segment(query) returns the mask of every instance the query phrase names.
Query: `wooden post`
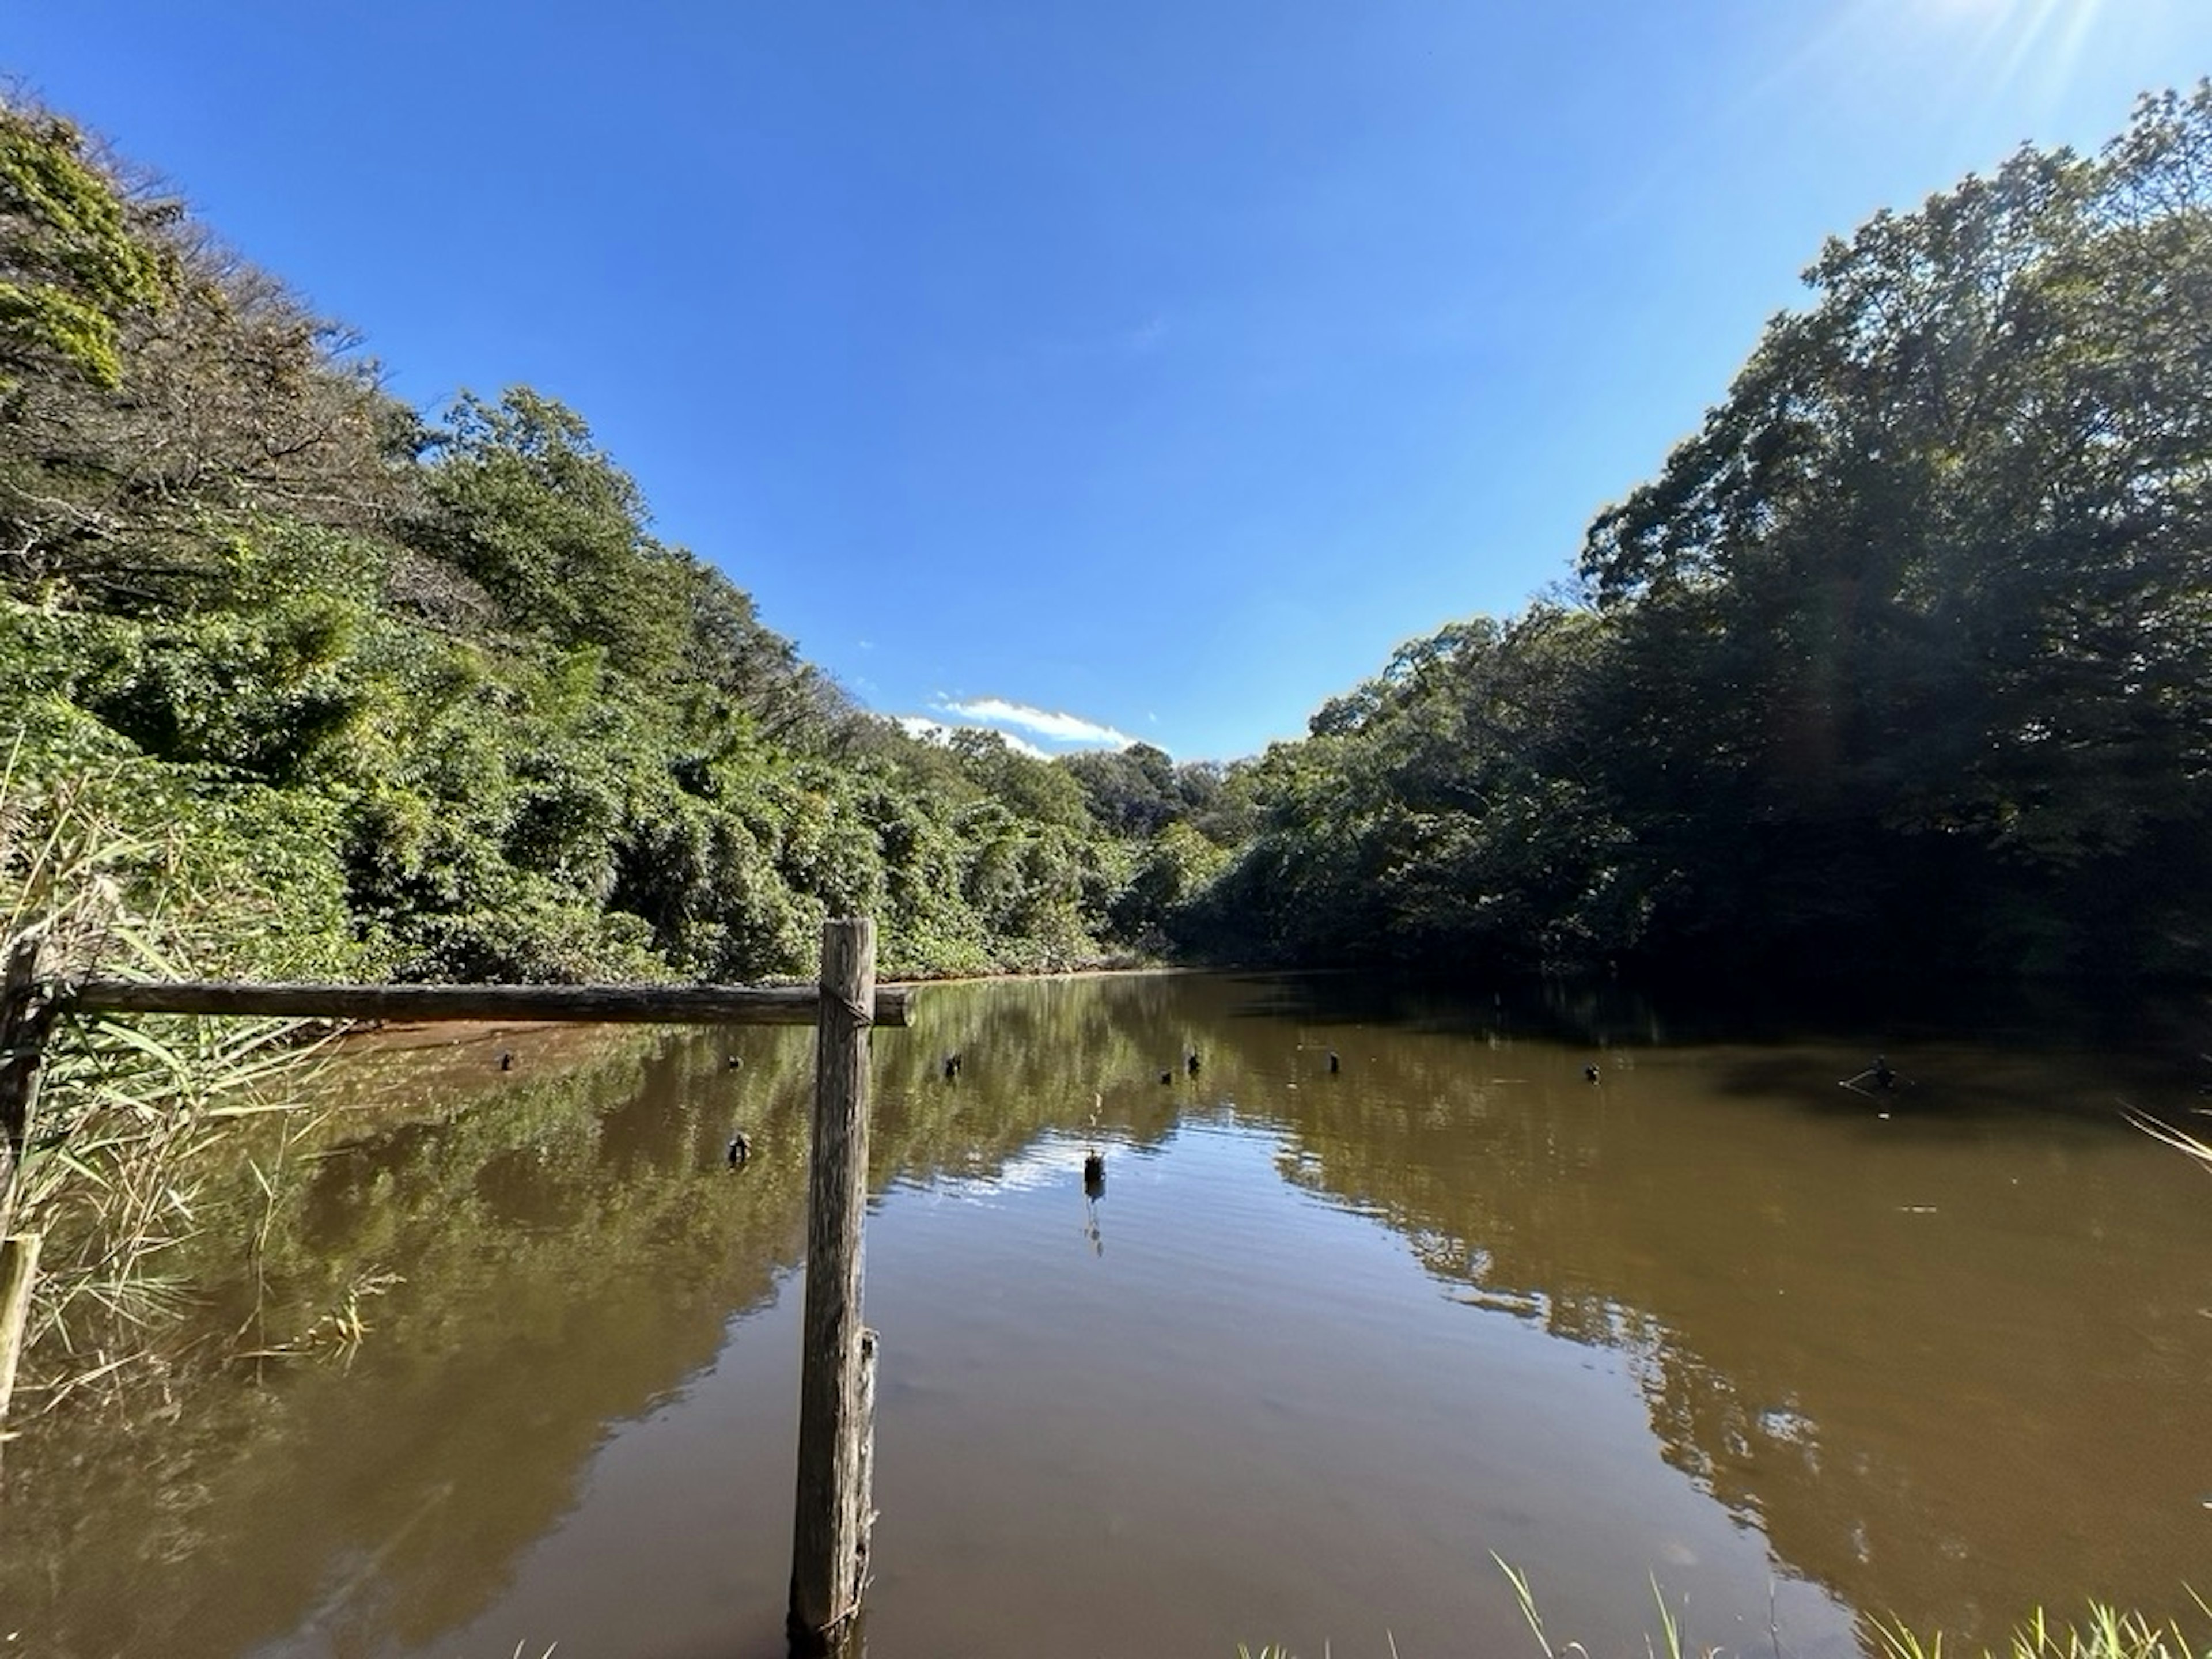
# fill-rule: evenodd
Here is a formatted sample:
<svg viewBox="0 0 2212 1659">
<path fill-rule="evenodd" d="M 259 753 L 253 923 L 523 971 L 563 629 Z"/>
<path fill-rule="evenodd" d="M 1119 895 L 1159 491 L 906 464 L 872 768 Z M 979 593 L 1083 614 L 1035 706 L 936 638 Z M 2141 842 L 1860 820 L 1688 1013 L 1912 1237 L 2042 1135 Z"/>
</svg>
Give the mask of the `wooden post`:
<svg viewBox="0 0 2212 1659">
<path fill-rule="evenodd" d="M 858 1386 L 859 1406 L 854 1419 L 854 1511 L 857 1516 L 857 1564 L 854 1585 L 855 1607 L 866 1589 L 872 1524 L 877 1514 L 873 1504 L 874 1420 L 879 1346 L 878 1333 L 864 1326 L 860 1332 Z"/>
<path fill-rule="evenodd" d="M 861 1325 L 862 1234 L 867 1161 L 869 1030 L 873 1001 L 875 947 L 872 921 L 860 918 L 828 921 L 823 928 L 817 1046 L 817 1085 L 811 1164 L 793 1574 L 787 1631 L 794 1652 L 830 1652 L 848 1631 L 864 1588 L 872 1452 L 872 1368 L 864 1363 L 872 1348 Z"/>
<path fill-rule="evenodd" d="M 0 981 L 0 1446 L 3 1446 L 8 1411 L 29 1309 L 40 1241 L 38 1234 L 7 1237 L 15 1208 L 32 1115 L 36 1103 L 46 1036 L 55 1011 L 35 981 L 40 942 L 33 934 L 18 939 L 11 947 Z"/>
<path fill-rule="evenodd" d="M 0 1238 L 0 1454 L 4 1454 L 6 1421 L 23 1336 L 26 1329 L 41 1237 L 34 1233 Z"/>
<path fill-rule="evenodd" d="M 0 982 L 0 1236 L 5 1236 L 13 1216 L 31 1117 L 36 1103 L 46 1038 L 56 1008 L 35 981 L 40 945 L 35 934 L 19 938 L 10 948 Z"/>
</svg>

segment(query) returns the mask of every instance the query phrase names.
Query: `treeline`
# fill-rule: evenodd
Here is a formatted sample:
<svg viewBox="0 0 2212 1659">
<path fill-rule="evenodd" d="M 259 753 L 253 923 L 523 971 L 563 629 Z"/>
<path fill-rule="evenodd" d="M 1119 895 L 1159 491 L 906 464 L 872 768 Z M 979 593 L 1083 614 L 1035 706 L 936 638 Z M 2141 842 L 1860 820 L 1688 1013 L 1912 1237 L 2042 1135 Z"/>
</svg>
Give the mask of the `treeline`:
<svg viewBox="0 0 2212 1659">
<path fill-rule="evenodd" d="M 1828 244 L 1808 274 L 1812 303 L 1772 320 L 1725 398 L 1651 481 L 1591 526 L 1571 587 L 1512 619 L 1459 624 L 1401 650 L 1381 675 L 1320 711 L 1305 741 L 1271 750 L 1247 780 L 1258 833 L 1219 883 L 1178 918 L 1182 938 L 1227 954 L 1307 961 L 1480 961 L 1488 964 L 2117 975 L 2212 973 L 2212 88 L 2144 100 L 2129 129 L 2096 156 L 2024 149 L 1998 170 Z"/>
<path fill-rule="evenodd" d="M 51 114 L 0 108 L 0 864 L 19 890 L 39 857 L 43 824 L 89 813 L 116 827 L 119 874 L 161 902 L 221 913 L 234 967 L 256 972 L 442 980 L 752 979 L 808 970 L 823 914 L 878 916 L 886 973 L 916 974 L 1066 966 L 1160 945 L 1162 921 L 1222 862 L 1238 823 L 1217 768 L 1176 766 L 1154 749 L 1048 764 L 981 732 L 933 744 L 861 710 L 757 617 L 750 598 L 712 564 L 653 537 L 642 495 L 573 410 L 524 387 L 422 416 L 386 395 L 356 340 L 223 246 L 174 201 Z"/>
<path fill-rule="evenodd" d="M 1289 963 L 2129 975 L 2212 971 L 2212 88 L 2144 100 L 2128 131 L 2094 157 L 2036 149 L 1821 250 L 1806 308 L 1775 318 L 1723 402 L 1653 479 L 1592 525 L 1571 584 L 1516 617 L 1448 626 L 1316 714 L 1309 738 L 1233 766 L 1180 765 L 1149 746 L 1041 761 L 983 732 L 929 742 L 859 708 L 771 629 L 717 566 L 654 538 L 641 492 L 573 411 L 524 387 L 422 415 L 389 398 L 356 343 L 58 119 L 25 108 L 0 112 L 0 736 L 11 741 L 0 842 L 19 861 L 62 793 L 132 830 L 149 887 L 222 908 L 244 964 L 259 971 L 447 979 L 754 978 L 805 971 L 823 914 L 876 915 L 892 974 L 1060 967 L 1139 952 Z"/>
</svg>

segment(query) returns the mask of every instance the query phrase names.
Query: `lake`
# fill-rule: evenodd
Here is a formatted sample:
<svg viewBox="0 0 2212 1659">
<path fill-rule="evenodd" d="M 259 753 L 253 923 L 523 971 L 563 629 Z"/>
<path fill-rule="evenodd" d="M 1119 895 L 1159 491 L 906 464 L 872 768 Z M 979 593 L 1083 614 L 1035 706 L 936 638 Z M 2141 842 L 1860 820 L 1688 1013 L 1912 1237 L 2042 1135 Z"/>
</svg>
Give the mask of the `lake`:
<svg viewBox="0 0 2212 1659">
<path fill-rule="evenodd" d="M 2212 1179 L 2119 1121 L 2123 1100 L 2185 1122 L 2211 1070 L 2199 1006 L 2100 1025 L 2063 1009 L 1688 1012 L 1616 989 L 1395 993 L 1343 978 L 1163 975 L 926 987 L 908 1030 L 878 1031 L 866 1316 L 882 1336 L 873 1581 L 860 1637 L 876 1656 L 1230 1655 L 1278 1641 L 1303 1656 L 1536 1654 L 1499 1558 L 1529 1575 L 1550 1637 L 1606 1656 L 1642 1654 L 1661 1595 L 1695 1644 L 1818 1658 L 1860 1653 L 1862 1614 L 1993 1642 L 2036 1601 L 2073 1615 L 2092 1595 L 2178 1613 L 2212 1571 Z M 20 1425 L 0 1513 L 0 1653 L 484 1659 L 781 1655 L 788 1566 L 811 1033 L 552 1030 L 335 1060 L 328 1119 L 282 1147 L 280 1197 L 213 1214 L 197 1268 L 213 1286 L 167 1387 Z M 1899 1075 L 1894 1091 L 1840 1087 L 1880 1051 Z M 733 1172 L 723 1148 L 741 1125 L 755 1153 Z M 1106 1160 L 1095 1201 L 1081 1179 L 1091 1151 Z"/>
</svg>

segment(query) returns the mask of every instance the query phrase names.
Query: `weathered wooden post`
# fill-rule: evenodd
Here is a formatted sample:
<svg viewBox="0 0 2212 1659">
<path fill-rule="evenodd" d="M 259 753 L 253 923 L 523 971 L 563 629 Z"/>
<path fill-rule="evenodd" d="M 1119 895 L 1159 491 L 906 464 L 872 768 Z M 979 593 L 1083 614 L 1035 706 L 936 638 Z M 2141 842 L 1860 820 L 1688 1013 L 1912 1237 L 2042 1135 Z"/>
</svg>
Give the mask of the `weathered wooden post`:
<svg viewBox="0 0 2212 1659">
<path fill-rule="evenodd" d="M 787 1631 L 794 1651 L 819 1654 L 831 1650 L 848 1632 L 865 1588 L 872 1500 L 874 1339 L 862 1328 L 862 1234 L 867 1162 L 869 1030 L 873 1022 L 875 943 L 872 920 L 829 920 L 823 928 L 817 1041 L 817 1080 L 810 1179 L 793 1562 Z"/>
<path fill-rule="evenodd" d="M 0 1235 L 5 1235 L 13 1216 L 31 1115 L 36 1101 L 46 1037 L 55 1009 L 35 981 L 40 943 L 34 933 L 18 939 L 9 949 L 0 985 Z"/>
<path fill-rule="evenodd" d="M 0 982 L 0 1447 L 4 1447 L 5 1425 L 33 1285 L 40 1240 L 36 1233 L 9 1237 L 33 1111 L 35 1106 L 46 1036 L 55 1007 L 35 981 L 40 942 L 33 934 L 18 939 L 10 950 Z"/>
<path fill-rule="evenodd" d="M 28 1315 L 40 1243 L 40 1234 L 30 1233 L 0 1238 L 0 1451 L 4 1451 L 7 1414 Z"/>
</svg>

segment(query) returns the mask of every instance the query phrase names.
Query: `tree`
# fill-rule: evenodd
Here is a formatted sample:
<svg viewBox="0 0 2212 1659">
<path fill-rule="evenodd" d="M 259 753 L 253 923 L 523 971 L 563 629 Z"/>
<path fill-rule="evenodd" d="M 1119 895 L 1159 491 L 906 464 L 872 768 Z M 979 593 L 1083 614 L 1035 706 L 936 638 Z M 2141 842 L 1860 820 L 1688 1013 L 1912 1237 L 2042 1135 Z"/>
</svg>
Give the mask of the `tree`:
<svg viewBox="0 0 2212 1659">
<path fill-rule="evenodd" d="M 193 848 L 193 876 L 274 896 L 278 864 L 295 866 L 303 930 L 374 971 L 422 977 L 738 979 L 805 972 L 825 911 L 877 913 L 885 922 L 885 964 L 918 974 L 1092 960 L 1134 856 L 1089 819 L 1081 784 L 1055 765 L 977 738 L 956 753 L 868 714 L 759 618 L 750 598 L 708 562 L 654 539 L 641 492 L 573 410 L 523 387 L 490 401 L 465 395 L 434 422 L 392 402 L 354 337 L 100 158 L 67 125 L 0 108 L 0 733 L 17 778 L 128 777 L 131 797 Z"/>
<path fill-rule="evenodd" d="M 104 295 L 90 358 L 0 319 L 0 569 L 19 584 L 142 609 L 222 604 L 228 572 L 210 553 L 223 531 L 289 519 L 355 533 L 381 532 L 395 516 L 409 476 L 415 422 L 379 389 L 375 364 L 356 355 L 353 336 L 313 313 L 273 278 L 232 254 L 168 204 L 140 201 L 76 155 L 73 130 L 0 113 L 0 147 L 20 165 L 0 179 L 2 202 L 38 131 L 54 173 L 0 214 L 0 287 L 27 294 L 43 274 L 84 266 L 105 276 L 79 287 Z M 21 204 L 27 199 L 66 220 L 68 179 L 96 194 L 64 235 Z M 65 261 L 48 244 L 106 246 L 105 257 Z"/>
<path fill-rule="evenodd" d="M 1624 826 L 1598 764 L 1602 746 L 1588 717 L 1588 694 L 1603 680 L 1610 629 L 1593 614 L 1542 605 L 1505 623 L 1478 617 L 1401 647 L 1382 673 L 1330 706 L 1304 744 L 1277 746 L 1255 767 L 1250 787 L 1266 805 L 1263 826 L 1226 884 L 1268 917 L 1268 949 L 1297 957 L 1431 962 L 1479 952 L 1486 962 L 1534 969 L 1586 965 L 1633 945 L 1644 919 L 1621 876 L 1629 854 Z M 1188 907 L 1195 938 L 1232 921 L 1216 904 Z"/>
<path fill-rule="evenodd" d="M 118 336 L 123 317 L 136 308 L 160 306 L 167 295 L 174 271 L 161 252 L 135 232 L 124 196 L 112 179 L 85 157 L 82 136 L 70 122 L 0 106 L 0 390 L 12 390 L 16 375 L 61 367 L 101 387 L 114 388 L 123 379 Z"/>
<path fill-rule="evenodd" d="M 981 728 L 963 727 L 951 730 L 946 744 L 975 787 L 1024 820 L 1074 830 L 1088 829 L 1091 823 L 1084 791 L 1067 772 L 1036 756 L 1018 750 L 1002 733 Z"/>
<path fill-rule="evenodd" d="M 1678 866 L 1696 871 L 1672 917 L 1677 929 L 1869 948 L 1985 962 L 2170 961 L 2212 911 L 2174 888 L 2203 892 L 2212 794 L 2212 606 L 2205 567 L 2212 425 L 2202 388 L 2212 327 L 2212 88 L 2143 100 L 2130 131 L 2094 159 L 2024 149 L 1999 170 L 1830 243 L 1808 275 L 1814 306 L 1774 321 L 1724 402 L 1655 480 L 1596 521 L 1581 574 L 1622 632 L 1613 766 Z"/>
<path fill-rule="evenodd" d="M 694 620 L 697 584 L 685 556 L 670 552 L 647 534 L 645 502 L 634 481 L 597 447 L 584 420 L 557 401 L 517 386 L 494 404 L 464 392 L 429 439 L 428 509 L 411 528 L 418 545 L 462 569 L 497 599 L 512 625 L 544 634 L 558 645 L 602 644 L 617 666 L 635 674 L 661 674 L 678 665 Z"/>
<path fill-rule="evenodd" d="M 1164 751 L 1147 744 L 1134 743 L 1120 750 L 1090 750 L 1061 757 L 1054 763 L 1066 769 L 1083 787 L 1092 817 L 1103 825 L 1121 835 L 1148 837 L 1182 816 L 1183 806 L 1172 760 Z"/>
</svg>

